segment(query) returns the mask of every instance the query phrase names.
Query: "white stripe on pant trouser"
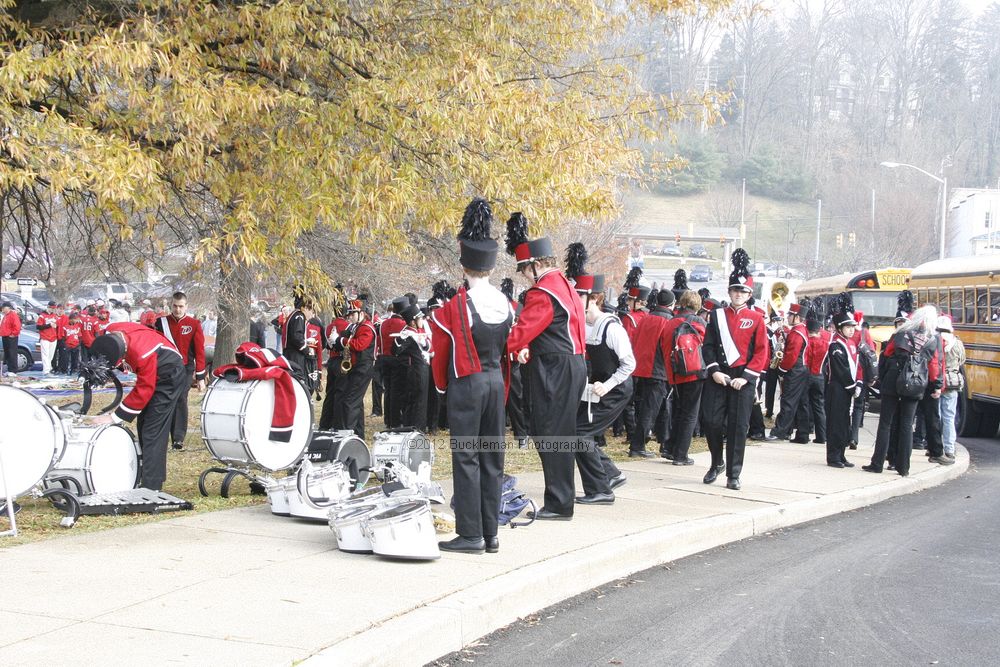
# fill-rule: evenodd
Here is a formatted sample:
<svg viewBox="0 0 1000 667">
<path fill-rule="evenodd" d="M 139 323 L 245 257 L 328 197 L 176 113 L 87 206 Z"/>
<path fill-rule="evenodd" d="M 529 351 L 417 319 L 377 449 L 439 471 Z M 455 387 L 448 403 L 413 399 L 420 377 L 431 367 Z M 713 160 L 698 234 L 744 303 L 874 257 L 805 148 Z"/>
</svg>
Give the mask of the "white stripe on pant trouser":
<svg viewBox="0 0 1000 667">
<path fill-rule="evenodd" d="M 43 369 L 42 367 L 43 374 L 48 374 L 51 372 L 52 368 L 53 357 L 56 349 L 57 343 L 56 341 L 48 341 L 43 339 L 39 341 L 41 358 Z"/>
</svg>

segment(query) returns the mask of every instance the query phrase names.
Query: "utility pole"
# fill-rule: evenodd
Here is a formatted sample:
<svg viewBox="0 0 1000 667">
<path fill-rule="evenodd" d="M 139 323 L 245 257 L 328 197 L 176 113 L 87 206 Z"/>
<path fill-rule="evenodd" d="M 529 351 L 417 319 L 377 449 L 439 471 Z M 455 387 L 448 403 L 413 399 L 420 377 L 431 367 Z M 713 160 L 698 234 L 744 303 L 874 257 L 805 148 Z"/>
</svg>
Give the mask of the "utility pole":
<svg viewBox="0 0 1000 667">
<path fill-rule="evenodd" d="M 874 186 L 871 193 L 871 244 L 874 249 L 875 246 L 875 201 L 876 194 Z"/>
<path fill-rule="evenodd" d="M 817 205 L 816 232 L 814 264 L 816 268 L 818 268 L 820 259 L 820 243 L 821 225 L 822 203 L 821 198 L 817 198 Z"/>
<path fill-rule="evenodd" d="M 757 258 L 757 242 L 759 234 L 758 230 L 759 216 L 759 212 L 755 212 L 755 223 L 754 246 L 754 258 Z"/>
</svg>

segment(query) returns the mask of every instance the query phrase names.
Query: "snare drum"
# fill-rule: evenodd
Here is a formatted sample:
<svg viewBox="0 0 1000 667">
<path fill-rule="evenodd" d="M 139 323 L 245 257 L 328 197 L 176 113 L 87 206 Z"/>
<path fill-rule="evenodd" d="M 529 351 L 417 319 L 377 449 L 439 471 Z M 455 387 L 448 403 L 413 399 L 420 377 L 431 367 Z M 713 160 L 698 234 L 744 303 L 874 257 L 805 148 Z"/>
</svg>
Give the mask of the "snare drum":
<svg viewBox="0 0 1000 667">
<path fill-rule="evenodd" d="M 350 495 L 353 485 L 348 473 L 342 464 L 338 461 L 315 467 L 305 461 L 295 477 L 296 481 L 295 486 L 287 490 L 288 511 L 290 515 L 298 518 L 327 522 L 331 508 Z"/>
<path fill-rule="evenodd" d="M 255 465 L 271 472 L 289 468 L 300 459 L 313 432 L 313 416 L 310 398 L 299 382 L 293 382 L 296 403 L 291 438 L 287 443 L 269 440 L 274 403 L 274 381 L 233 382 L 225 378 L 218 378 L 207 390 L 202 403 L 201 430 L 206 445 L 213 457 L 222 462 Z"/>
<path fill-rule="evenodd" d="M 296 478 L 295 474 L 287 477 L 272 481 L 266 488 L 267 493 L 272 514 L 285 517 L 290 516 L 288 494 L 295 493 Z"/>
<path fill-rule="evenodd" d="M 0 402 L 5 418 L 3 427 L 0 431 L 0 499 L 18 496 L 28 491 L 43 479 L 65 448 L 66 436 L 60 419 L 54 410 L 29 392 L 15 387 L 0 385 Z"/>
<path fill-rule="evenodd" d="M 369 515 L 363 522 L 362 527 L 375 554 L 392 558 L 418 560 L 431 560 L 440 558 L 440 554 L 432 514 L 427 500 L 413 500 Z"/>
<path fill-rule="evenodd" d="M 60 483 L 52 481 L 59 477 L 68 477 L 77 480 L 80 495 L 110 493 L 138 488 L 140 476 L 140 450 L 130 430 L 118 425 L 109 424 L 98 426 L 69 426 L 67 430 L 67 440 L 64 452 L 46 478 L 46 486 L 55 486 Z M 76 493 L 76 486 L 71 484 L 67 488 Z"/>
<path fill-rule="evenodd" d="M 373 450 L 373 458 L 378 465 L 397 461 L 413 472 L 420 473 L 421 463 L 427 463 L 429 476 L 429 466 L 433 465 L 434 455 L 432 443 L 424 434 L 418 431 L 399 432 L 395 431 L 376 432 Z"/>
<path fill-rule="evenodd" d="M 365 442 L 350 430 L 341 430 L 337 431 L 315 431 L 312 435 L 305 458 L 313 463 L 322 462 L 339 461 L 350 470 L 353 462 L 357 468 L 356 488 L 360 488 L 366 484 L 370 476 L 370 470 L 372 463 L 372 457 L 368 447 Z"/>
<path fill-rule="evenodd" d="M 337 540 L 338 548 L 342 551 L 350 553 L 372 553 L 372 545 L 362 526 L 365 519 L 372 514 L 383 509 L 377 505 L 361 505 L 351 507 L 333 515 L 330 519 L 330 526 Z"/>
</svg>

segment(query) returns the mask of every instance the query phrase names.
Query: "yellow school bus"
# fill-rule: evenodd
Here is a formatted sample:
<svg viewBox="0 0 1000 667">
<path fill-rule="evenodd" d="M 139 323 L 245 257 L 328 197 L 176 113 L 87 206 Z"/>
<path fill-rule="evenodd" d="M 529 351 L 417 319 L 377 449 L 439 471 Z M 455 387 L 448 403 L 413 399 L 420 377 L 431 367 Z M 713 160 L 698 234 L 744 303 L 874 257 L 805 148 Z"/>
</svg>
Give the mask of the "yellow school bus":
<svg viewBox="0 0 1000 667">
<path fill-rule="evenodd" d="M 818 308 L 820 316 L 824 318 L 831 313 L 836 299 L 841 292 L 850 292 L 855 310 L 864 313 L 864 319 L 870 324 L 870 334 L 879 349 L 894 331 L 893 321 L 897 311 L 899 293 L 906 289 L 911 273 L 910 269 L 900 268 L 886 268 L 856 273 L 846 273 L 829 277 L 812 279 L 799 284 L 795 291 L 797 299 L 810 298 Z"/>
<path fill-rule="evenodd" d="M 994 437 L 1000 425 L 1000 255 L 952 258 L 925 263 L 913 269 L 910 286 L 918 305 L 936 305 L 940 312 L 951 315 L 956 335 L 961 339 L 966 349 L 967 361 L 965 367 L 966 387 L 960 396 L 956 418 L 956 425 L 960 435 L 970 437 Z"/>
</svg>

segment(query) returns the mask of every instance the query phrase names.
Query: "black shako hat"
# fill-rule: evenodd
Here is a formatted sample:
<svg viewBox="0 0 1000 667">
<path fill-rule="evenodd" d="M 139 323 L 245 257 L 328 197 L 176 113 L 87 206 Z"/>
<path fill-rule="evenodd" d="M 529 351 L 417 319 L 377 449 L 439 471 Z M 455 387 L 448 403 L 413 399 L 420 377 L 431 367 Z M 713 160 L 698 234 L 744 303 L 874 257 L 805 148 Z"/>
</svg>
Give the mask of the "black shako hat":
<svg viewBox="0 0 1000 667">
<path fill-rule="evenodd" d="M 126 350 L 125 342 L 118 335 L 112 334 L 104 334 L 95 338 L 90 348 L 89 353 L 90 357 L 102 357 L 109 368 L 115 368 L 124 357 Z"/>
<path fill-rule="evenodd" d="M 492 270 L 496 264 L 499 247 L 498 243 L 490 237 L 493 218 L 492 210 L 488 202 L 481 198 L 475 198 L 467 206 L 463 216 L 460 230 L 457 236 L 460 246 L 460 263 L 464 268 L 474 271 L 487 272 Z"/>
</svg>

